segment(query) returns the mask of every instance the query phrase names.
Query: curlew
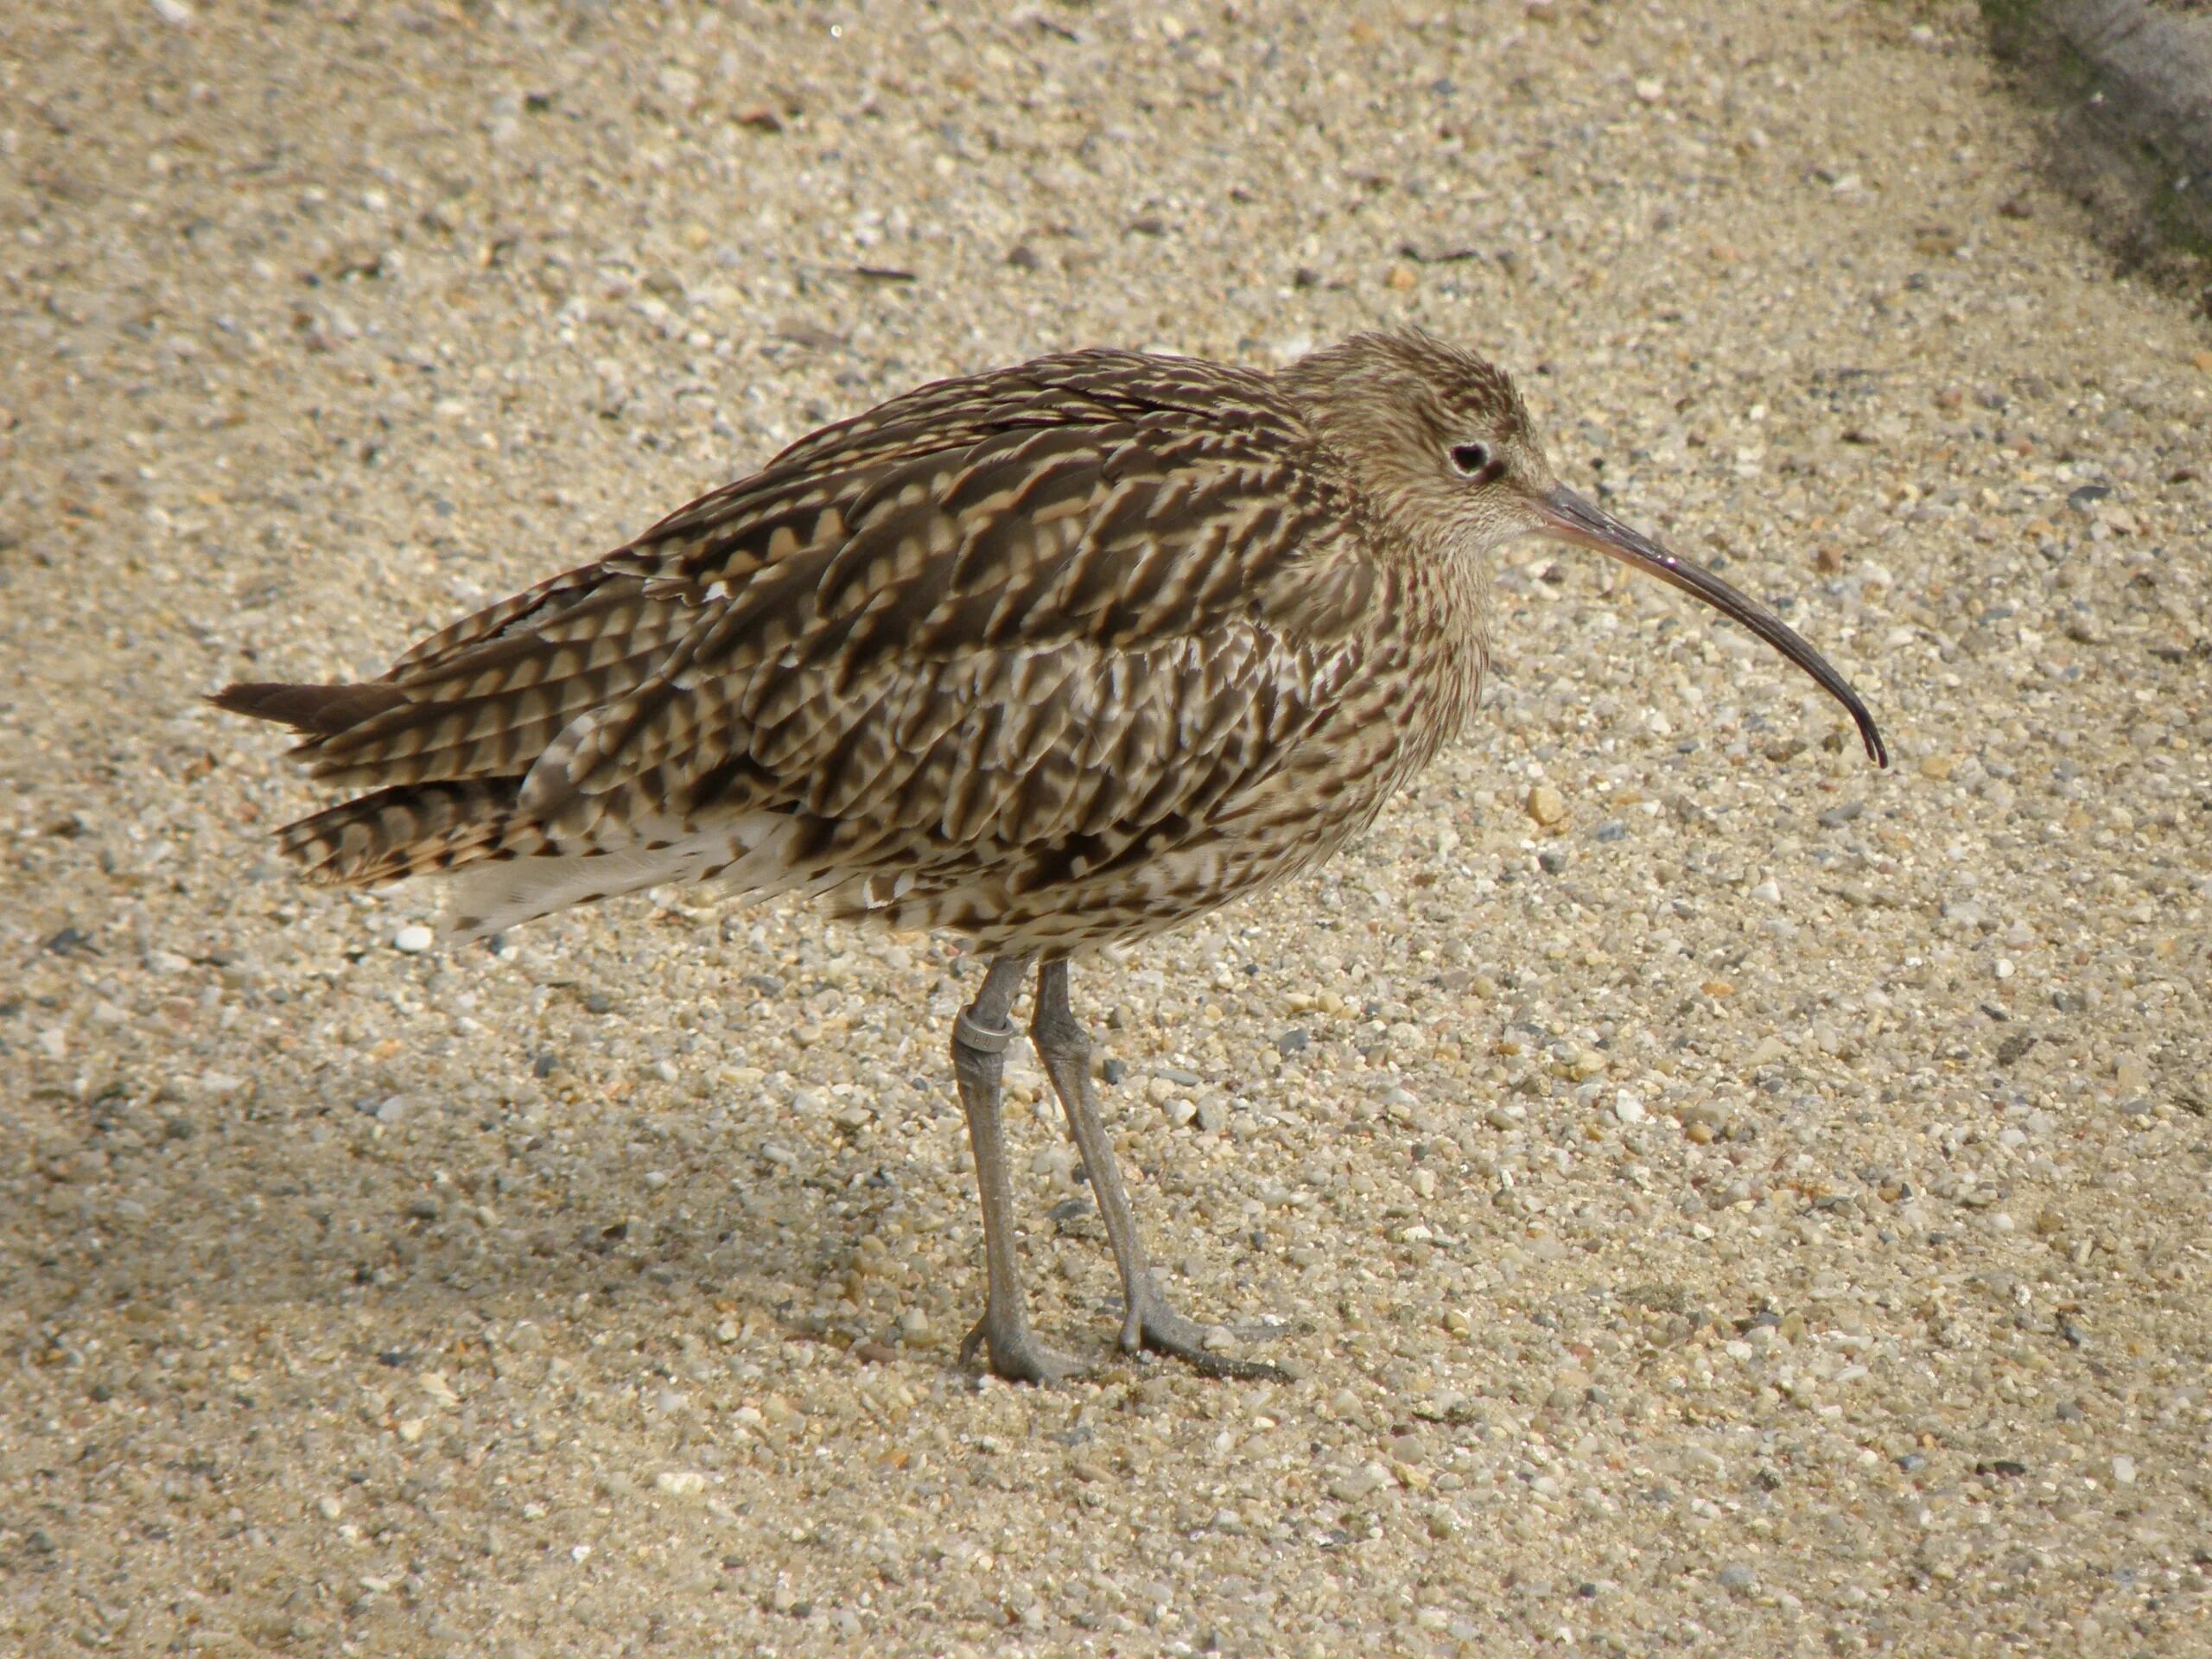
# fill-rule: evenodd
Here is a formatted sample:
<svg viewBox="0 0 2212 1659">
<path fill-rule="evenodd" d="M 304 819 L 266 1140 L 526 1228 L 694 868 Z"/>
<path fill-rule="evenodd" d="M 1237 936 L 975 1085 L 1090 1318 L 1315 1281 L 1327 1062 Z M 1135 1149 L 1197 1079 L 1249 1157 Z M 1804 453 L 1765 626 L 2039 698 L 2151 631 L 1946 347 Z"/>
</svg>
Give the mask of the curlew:
<svg viewBox="0 0 2212 1659">
<path fill-rule="evenodd" d="M 1599 550 L 1694 595 L 1778 649 L 1846 708 L 1875 760 L 1887 760 L 1866 707 L 1824 658 L 1770 611 L 1558 484 L 1512 382 L 1488 362 L 1422 334 L 1362 334 L 1272 374 L 1188 359 L 1092 349 L 925 386 L 802 439 L 754 474 L 699 499 L 605 558 L 551 578 L 429 636 L 364 684 L 232 684 L 213 700 L 303 734 L 294 753 L 318 781 L 360 794 L 280 830 L 281 848 L 314 881 L 357 887 L 449 872 L 458 934 L 482 938 L 552 911 L 664 883 L 718 882 L 744 895 L 811 894 L 838 917 L 961 934 L 989 963 L 950 1040 L 981 1194 L 988 1300 L 968 1342 L 1001 1377 L 1052 1382 L 1080 1368 L 1039 1342 L 1019 1274 L 1000 1092 L 1017 995 L 1034 973 L 1030 1037 L 1059 1098 L 1103 1221 L 1125 1298 L 1121 1347 L 1166 1352 L 1215 1374 L 1274 1375 L 1273 1368 L 1217 1353 L 1157 1287 L 1093 1088 L 1090 1039 L 1070 1001 L 1071 964 L 1089 949 L 1144 939 L 1315 867 L 1360 831 L 1473 714 L 1488 652 L 1488 555 L 1529 533 Z"/>
</svg>

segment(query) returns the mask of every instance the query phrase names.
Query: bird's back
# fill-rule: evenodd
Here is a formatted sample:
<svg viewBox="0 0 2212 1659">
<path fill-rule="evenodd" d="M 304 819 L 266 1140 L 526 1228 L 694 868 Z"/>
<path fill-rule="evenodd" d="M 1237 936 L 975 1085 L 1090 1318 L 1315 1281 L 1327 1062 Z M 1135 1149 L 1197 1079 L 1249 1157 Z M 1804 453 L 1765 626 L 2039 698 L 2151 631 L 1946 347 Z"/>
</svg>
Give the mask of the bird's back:
<svg viewBox="0 0 2212 1659">
<path fill-rule="evenodd" d="M 1090 351 L 926 387 L 804 439 L 757 474 L 699 499 L 613 555 L 494 605 L 417 644 L 378 682 L 348 687 L 233 686 L 218 702 L 303 730 L 297 753 L 317 779 L 369 793 L 287 828 L 283 845 L 317 880 L 361 886 L 439 869 L 461 870 L 461 927 L 486 933 L 564 906 L 665 882 L 720 878 L 750 893 L 802 889 L 901 927 L 954 926 L 988 942 L 1058 948 L 1147 933 L 1325 855 L 1463 718 L 1481 662 L 1471 619 L 1446 617 L 1288 394 L 1265 375 L 1190 360 Z"/>
</svg>

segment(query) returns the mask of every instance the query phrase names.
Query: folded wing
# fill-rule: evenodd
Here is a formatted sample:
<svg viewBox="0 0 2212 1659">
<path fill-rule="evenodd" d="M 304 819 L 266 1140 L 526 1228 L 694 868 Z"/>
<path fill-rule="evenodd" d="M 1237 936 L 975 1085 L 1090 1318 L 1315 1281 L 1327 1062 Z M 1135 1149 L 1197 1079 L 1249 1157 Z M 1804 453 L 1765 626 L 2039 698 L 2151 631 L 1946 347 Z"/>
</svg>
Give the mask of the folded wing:
<svg viewBox="0 0 2212 1659">
<path fill-rule="evenodd" d="M 480 931 L 618 890 L 717 874 L 756 892 L 801 886 L 912 925 L 934 925 L 1205 829 L 1227 802 L 1256 786 L 1325 709 L 1352 665 L 1351 623 L 1389 584 L 1319 530 L 1344 516 L 1299 419 L 1262 376 L 1175 360 L 1090 352 L 921 391 L 802 441 L 757 475 L 695 502 L 606 560 L 543 582 L 425 639 L 367 688 L 254 688 L 263 713 L 287 690 L 330 693 L 297 753 L 317 778 L 377 794 L 295 825 L 287 846 L 328 880 L 382 880 L 423 868 L 485 865 L 462 906 Z"/>
</svg>

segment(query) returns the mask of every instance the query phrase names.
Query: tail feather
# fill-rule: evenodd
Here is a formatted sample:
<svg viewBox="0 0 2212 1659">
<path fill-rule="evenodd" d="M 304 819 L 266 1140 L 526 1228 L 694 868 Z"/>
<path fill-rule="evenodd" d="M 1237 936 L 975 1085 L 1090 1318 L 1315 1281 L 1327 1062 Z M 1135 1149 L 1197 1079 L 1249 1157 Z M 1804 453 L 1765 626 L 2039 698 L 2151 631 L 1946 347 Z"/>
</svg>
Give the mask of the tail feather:
<svg viewBox="0 0 2212 1659">
<path fill-rule="evenodd" d="M 309 735 L 334 735 L 408 701 L 406 694 L 393 686 L 380 683 L 309 684 L 279 683 L 240 683 L 229 685 L 207 700 L 216 707 L 246 716 L 285 724 Z"/>
<path fill-rule="evenodd" d="M 494 858 L 511 858 L 544 853 L 550 845 L 534 820 L 515 810 L 520 779 L 500 779 L 395 786 L 338 804 L 289 824 L 276 833 L 280 850 L 317 884 L 359 887 L 380 885 Z"/>
<path fill-rule="evenodd" d="M 521 780 L 518 775 L 431 783 L 398 782 L 300 819 L 277 831 L 278 849 L 314 883 L 340 886 L 381 885 L 493 857 L 512 857 L 545 850 L 545 837 L 516 807 Z M 410 701 L 404 691 L 387 683 L 305 684 L 284 683 L 245 683 L 229 685 L 207 700 L 226 711 L 287 725 L 307 737 L 307 747 L 348 732 Z"/>
<path fill-rule="evenodd" d="M 558 842 L 543 814 L 522 803 L 524 778 L 543 744 L 531 744 L 520 757 L 480 743 L 475 759 L 502 775 L 426 779 L 409 775 L 418 747 L 390 741 L 368 765 L 346 768 L 346 780 L 384 785 L 286 825 L 276 835 L 279 849 L 312 883 L 341 887 L 383 886 L 417 875 L 464 870 L 454 890 L 450 925 L 461 939 L 480 937 L 548 912 L 665 883 L 690 884 L 717 878 L 753 896 L 828 885 L 835 877 L 798 855 L 798 825 L 784 812 L 754 812 L 709 827 L 649 815 L 563 836 Z M 415 703 L 407 692 L 387 683 L 312 685 L 270 683 L 232 684 L 208 700 L 227 711 L 288 725 L 305 736 L 296 756 L 308 759 L 365 734 L 382 739 L 416 708 L 426 719 L 454 717 L 453 703 Z M 590 664 L 569 677 L 581 683 Z"/>
</svg>

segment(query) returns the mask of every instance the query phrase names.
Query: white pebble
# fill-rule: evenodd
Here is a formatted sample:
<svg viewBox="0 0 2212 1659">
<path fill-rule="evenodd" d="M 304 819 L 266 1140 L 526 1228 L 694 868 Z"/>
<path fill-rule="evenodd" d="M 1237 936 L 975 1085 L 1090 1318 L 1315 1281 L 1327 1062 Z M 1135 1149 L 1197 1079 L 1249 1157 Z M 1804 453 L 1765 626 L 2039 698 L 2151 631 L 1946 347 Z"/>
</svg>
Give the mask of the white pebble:
<svg viewBox="0 0 2212 1659">
<path fill-rule="evenodd" d="M 1995 976 L 2000 980 L 2011 979 L 2016 971 L 2016 965 L 2012 960 L 2005 958 L 1999 958 L 1995 964 Z"/>
<path fill-rule="evenodd" d="M 670 1471 L 658 1473 L 655 1478 L 655 1486 L 659 1491 L 674 1496 L 691 1496 L 703 1491 L 707 1484 L 704 1473 L 694 1471 Z"/>
<path fill-rule="evenodd" d="M 428 950 L 433 941 L 432 931 L 426 925 L 417 923 L 405 925 L 397 930 L 392 939 L 393 949 L 406 954 L 419 954 Z"/>
<path fill-rule="evenodd" d="M 2112 1459 L 2111 1466 L 2113 1481 L 2120 1485 L 2131 1485 L 2135 1482 L 2137 1472 L 2135 1463 L 2132 1457 L 2120 1455 Z"/>
<path fill-rule="evenodd" d="M 1624 1124 L 1640 1123 L 1646 1121 L 1648 1114 L 1638 1096 L 1630 1091 L 1622 1090 L 1616 1096 L 1613 1109 L 1617 1120 Z"/>
</svg>

